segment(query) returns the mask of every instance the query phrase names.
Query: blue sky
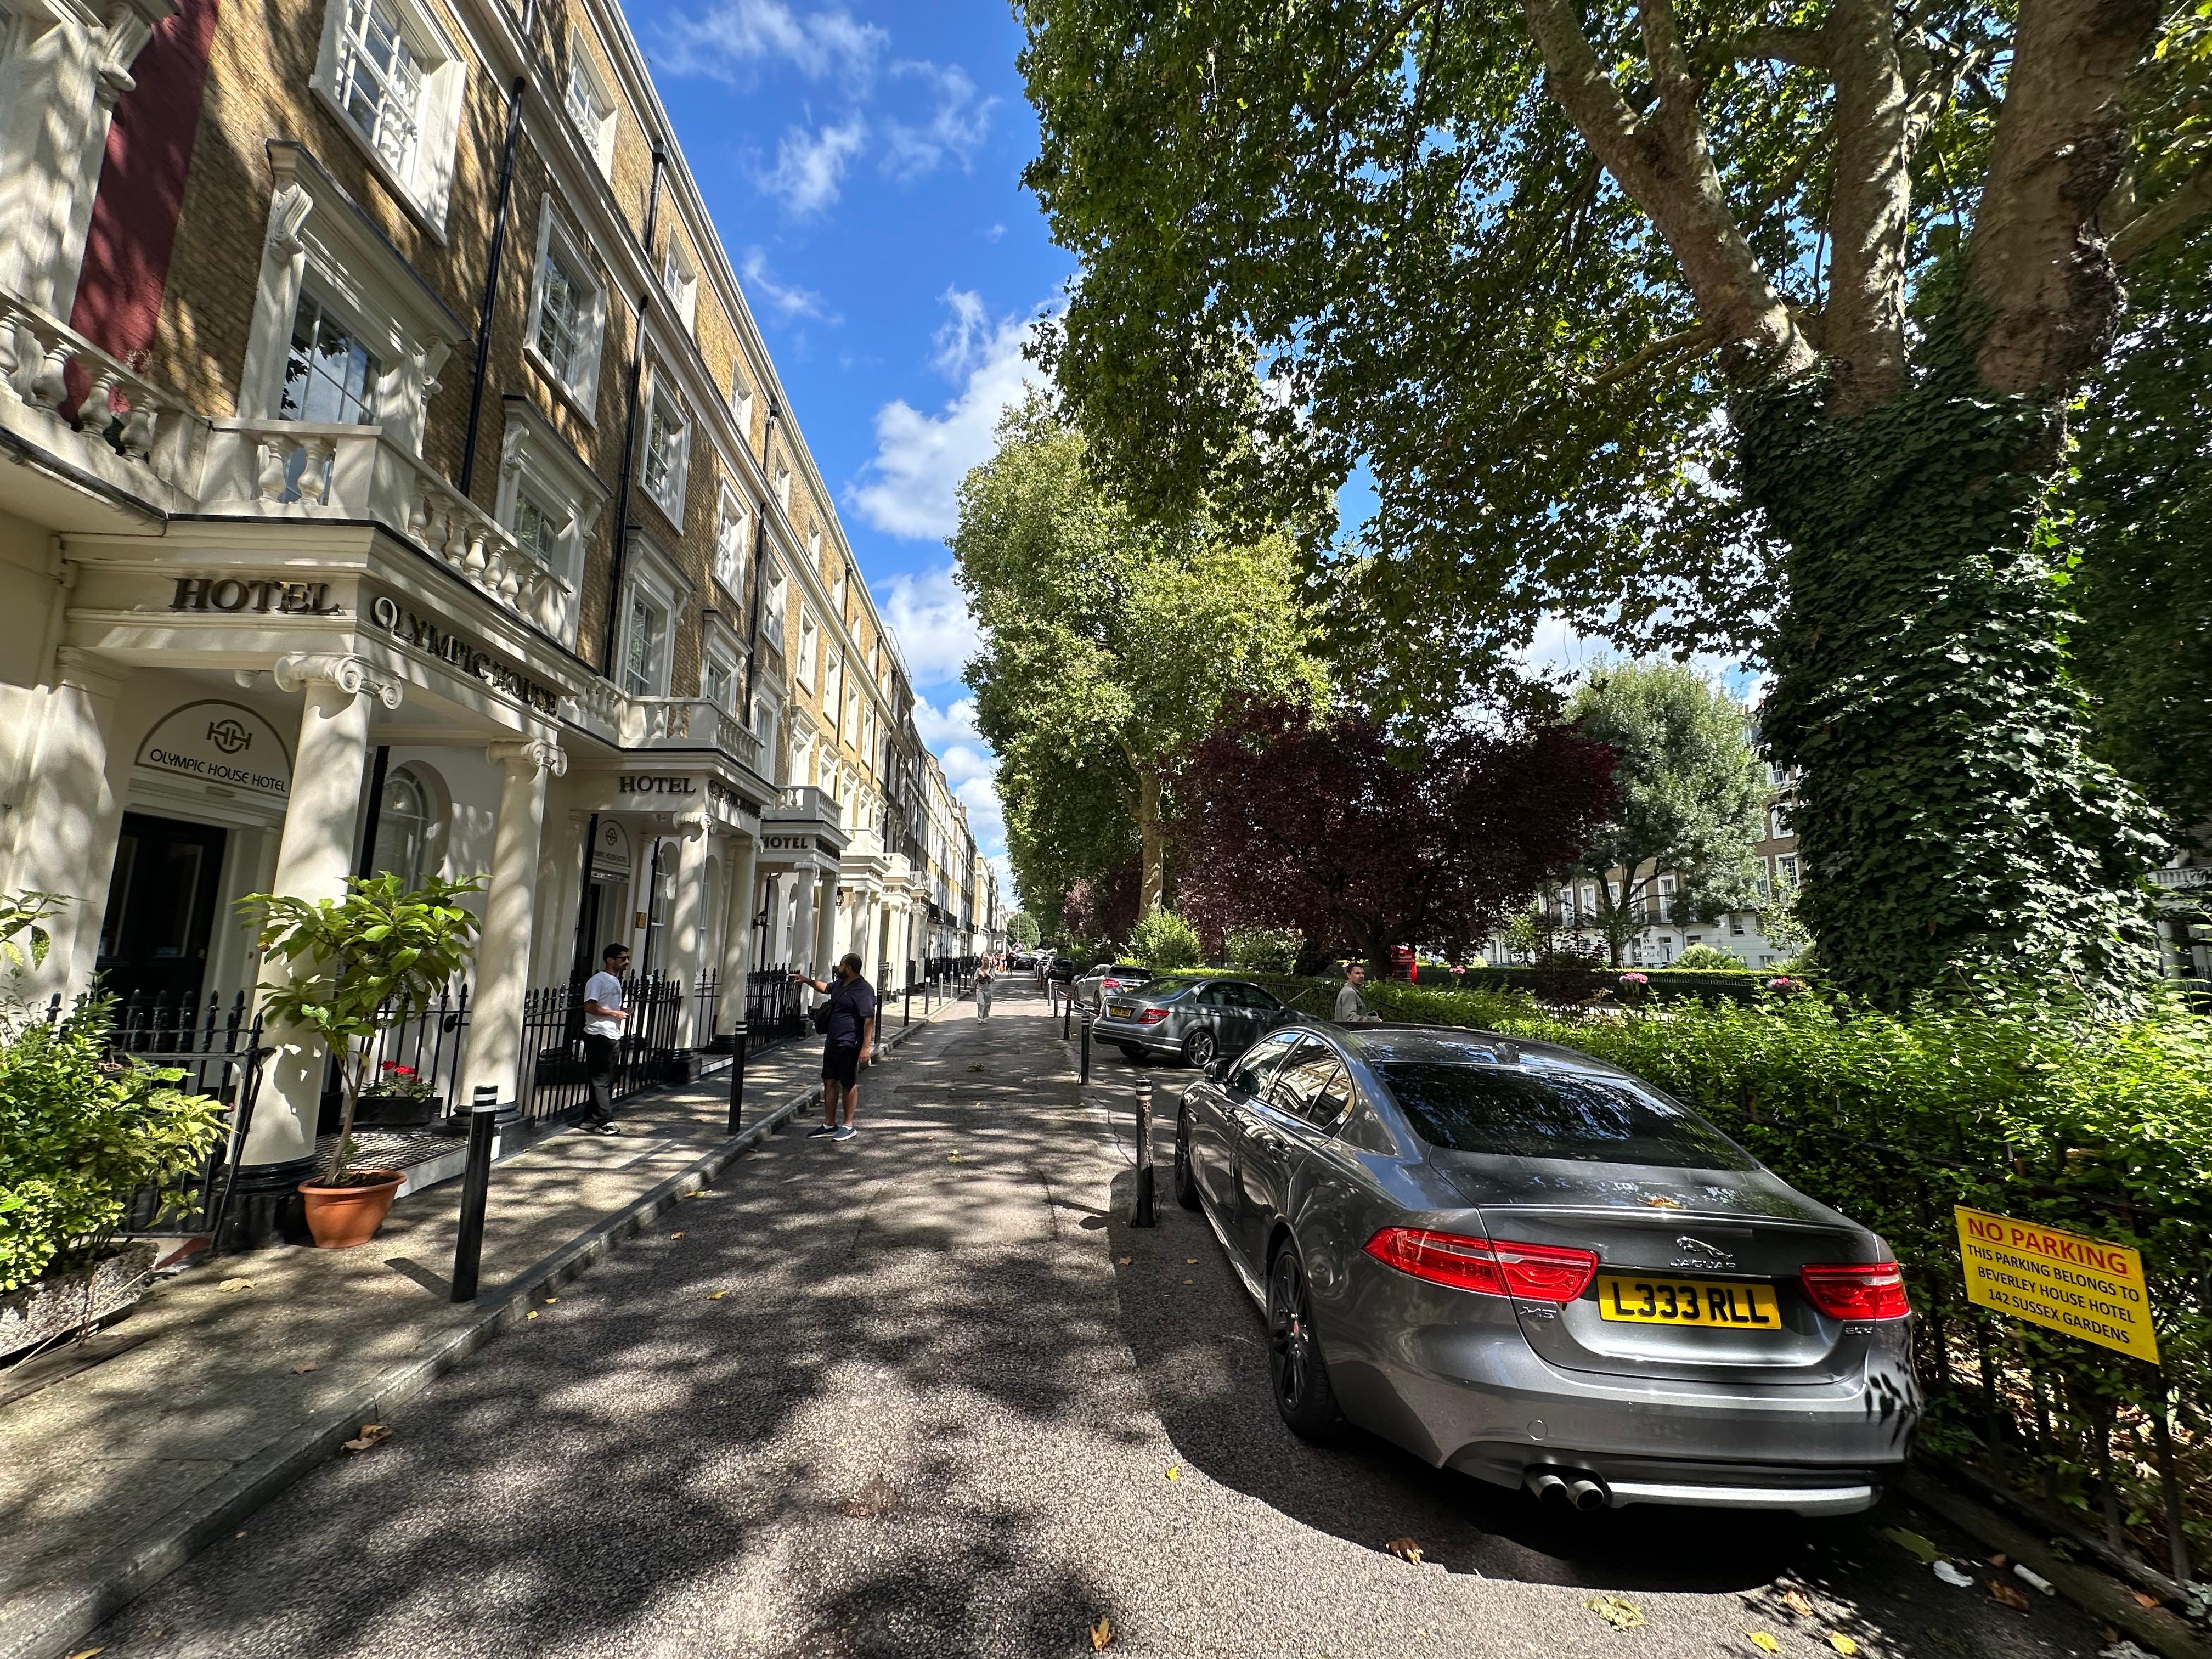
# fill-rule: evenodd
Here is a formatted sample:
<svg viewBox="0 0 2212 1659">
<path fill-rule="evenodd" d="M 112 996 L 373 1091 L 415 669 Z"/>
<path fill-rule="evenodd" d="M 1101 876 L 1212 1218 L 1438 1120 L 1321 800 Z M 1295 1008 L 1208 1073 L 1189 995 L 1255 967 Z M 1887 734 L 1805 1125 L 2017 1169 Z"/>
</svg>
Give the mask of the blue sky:
<svg viewBox="0 0 2212 1659">
<path fill-rule="evenodd" d="M 955 489 L 967 470 L 988 456 L 996 417 L 1032 374 L 1018 351 L 1025 324 L 1056 300 L 1073 262 L 1051 245 L 1035 202 L 1017 182 L 1036 148 L 1036 126 L 1014 65 L 1022 35 L 1005 0 L 905 5 L 810 5 L 804 0 L 639 0 L 628 14 L 823 475 L 867 579 L 900 641 L 922 702 L 916 719 L 964 802 L 982 850 L 1004 862 L 1003 824 L 991 778 L 996 763 L 975 733 L 959 677 L 975 636 L 949 578 Z"/>
</svg>

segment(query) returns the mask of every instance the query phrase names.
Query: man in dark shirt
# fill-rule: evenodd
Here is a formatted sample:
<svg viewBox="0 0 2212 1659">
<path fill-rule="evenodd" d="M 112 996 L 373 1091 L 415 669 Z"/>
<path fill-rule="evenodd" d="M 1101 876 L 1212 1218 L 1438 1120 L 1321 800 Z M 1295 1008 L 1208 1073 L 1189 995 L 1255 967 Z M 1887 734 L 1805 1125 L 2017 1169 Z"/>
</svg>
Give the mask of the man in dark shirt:
<svg viewBox="0 0 2212 1659">
<path fill-rule="evenodd" d="M 871 1061 L 878 1000 L 873 989 L 862 976 L 862 958 L 850 952 L 839 962 L 833 981 L 808 980 L 795 973 L 792 977 L 829 996 L 823 1078 L 824 1121 L 810 1133 L 810 1138 L 830 1136 L 840 1141 L 850 1140 L 857 1133 L 853 1121 L 857 1105 L 857 1071 Z"/>
</svg>

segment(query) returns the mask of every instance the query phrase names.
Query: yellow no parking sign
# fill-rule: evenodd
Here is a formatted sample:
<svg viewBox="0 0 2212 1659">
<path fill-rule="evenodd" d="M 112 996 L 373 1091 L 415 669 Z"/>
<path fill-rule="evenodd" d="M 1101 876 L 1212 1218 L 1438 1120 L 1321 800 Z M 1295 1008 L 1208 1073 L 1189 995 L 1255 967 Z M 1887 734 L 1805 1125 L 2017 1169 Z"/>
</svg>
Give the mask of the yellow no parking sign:
<svg viewBox="0 0 2212 1659">
<path fill-rule="evenodd" d="M 2159 1356 L 2140 1253 L 2131 1249 L 2031 1223 L 1958 1206 L 1954 1208 L 1969 1301 L 2156 1364 Z"/>
</svg>

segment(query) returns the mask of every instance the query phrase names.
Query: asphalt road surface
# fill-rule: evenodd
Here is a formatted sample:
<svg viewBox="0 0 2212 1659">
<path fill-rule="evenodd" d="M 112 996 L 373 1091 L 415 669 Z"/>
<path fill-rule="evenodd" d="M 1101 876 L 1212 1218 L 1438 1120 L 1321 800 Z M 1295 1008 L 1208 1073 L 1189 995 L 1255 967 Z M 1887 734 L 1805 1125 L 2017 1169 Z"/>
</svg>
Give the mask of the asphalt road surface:
<svg viewBox="0 0 2212 1659">
<path fill-rule="evenodd" d="M 1903 1524 L 1971 1559 L 1967 1540 L 1905 1509 L 1829 1522 L 1638 1509 L 1581 1520 L 1437 1470 L 1364 1435 L 1319 1449 L 1290 1437 L 1268 1401 L 1261 1322 L 1203 1224 L 1163 1196 L 1158 1228 L 1130 1230 L 1133 1080 L 1152 1077 L 1171 1103 L 1177 1074 L 1105 1060 L 1084 1092 L 1037 999 L 1003 991 L 988 1024 L 963 1009 L 864 1075 L 860 1136 L 842 1146 L 790 1128 L 395 1415 L 388 1443 L 312 1474 L 82 1643 L 110 1659 L 155 1656 L 759 1656 L 765 1659 L 1089 1655 L 1101 1619 L 1116 1655 L 1451 1657 L 1757 1655 L 1756 1632 L 1800 1659 L 1836 1655 L 1832 1632 L 1872 1659 L 2004 1659 L 2098 1651 L 2092 1623 L 2061 1601 L 2011 1611 L 1981 1588 L 1953 1589 L 1876 1529 Z M 1630 1603 L 1644 1622 L 1616 1631 L 1586 1604 L 1601 1595 Z M 1419 1565 L 1387 1552 L 1410 1537 Z"/>
</svg>

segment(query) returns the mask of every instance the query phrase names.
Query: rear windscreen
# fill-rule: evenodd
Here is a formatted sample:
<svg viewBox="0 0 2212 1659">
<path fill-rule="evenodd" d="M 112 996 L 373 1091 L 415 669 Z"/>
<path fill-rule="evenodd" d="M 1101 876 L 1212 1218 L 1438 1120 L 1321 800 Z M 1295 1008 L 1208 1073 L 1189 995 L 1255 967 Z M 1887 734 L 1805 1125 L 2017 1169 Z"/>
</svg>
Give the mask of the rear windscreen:
<svg viewBox="0 0 2212 1659">
<path fill-rule="evenodd" d="M 1571 1073 L 1542 1073 L 1491 1066 L 1407 1061 L 1382 1063 L 1376 1069 L 1419 1134 L 1433 1146 L 1468 1152 L 1681 1168 L 1746 1170 L 1758 1167 L 1754 1160 L 1713 1127 L 1677 1105 L 1613 1081 Z"/>
</svg>

